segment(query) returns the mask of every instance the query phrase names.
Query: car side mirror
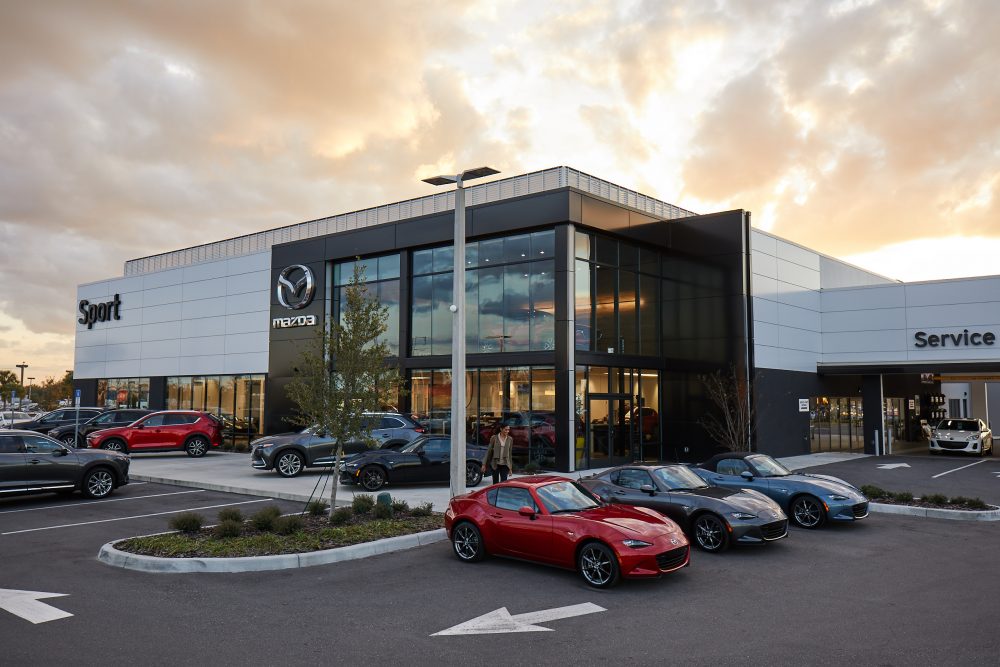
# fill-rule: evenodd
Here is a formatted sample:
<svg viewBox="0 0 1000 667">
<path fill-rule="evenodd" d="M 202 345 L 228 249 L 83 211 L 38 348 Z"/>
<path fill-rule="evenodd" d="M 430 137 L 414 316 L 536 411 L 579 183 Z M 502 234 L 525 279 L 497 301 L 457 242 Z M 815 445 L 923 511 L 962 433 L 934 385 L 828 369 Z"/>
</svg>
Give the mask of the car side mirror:
<svg viewBox="0 0 1000 667">
<path fill-rule="evenodd" d="M 652 496 L 656 496 L 656 488 L 651 484 L 644 484 L 638 488 L 639 490 Z"/>
<path fill-rule="evenodd" d="M 743 471 L 740 475 L 741 478 L 746 479 L 744 480 L 752 481 L 754 478 L 753 474 L 749 471 Z"/>
<path fill-rule="evenodd" d="M 519 508 L 518 513 L 521 516 L 529 518 L 534 520 L 536 515 L 534 509 L 528 506 L 523 506 Z"/>
<path fill-rule="evenodd" d="M 135 426 L 136 429 L 143 429 L 145 428 L 145 424 L 144 423 L 140 423 Z"/>
<path fill-rule="evenodd" d="M 53 455 L 56 456 L 65 456 L 69 454 L 68 450 L 63 448 L 58 448 L 60 449 L 53 450 Z"/>
</svg>

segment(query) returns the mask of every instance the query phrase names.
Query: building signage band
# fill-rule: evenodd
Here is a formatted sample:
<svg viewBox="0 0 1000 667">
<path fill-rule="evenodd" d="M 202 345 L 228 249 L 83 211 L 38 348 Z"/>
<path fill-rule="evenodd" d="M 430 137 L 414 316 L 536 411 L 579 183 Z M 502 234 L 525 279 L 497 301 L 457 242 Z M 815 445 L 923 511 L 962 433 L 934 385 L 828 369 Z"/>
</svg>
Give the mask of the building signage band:
<svg viewBox="0 0 1000 667">
<path fill-rule="evenodd" d="M 104 322 L 121 319 L 120 310 L 121 303 L 120 294 L 115 294 L 113 300 L 96 304 L 89 303 L 89 300 L 80 300 L 78 308 L 82 316 L 78 321 L 81 325 L 86 325 L 88 329 L 92 329 L 96 322 Z"/>
<path fill-rule="evenodd" d="M 272 327 L 276 329 L 283 328 L 289 328 L 305 326 L 313 326 L 317 324 L 317 317 L 314 315 L 301 315 L 292 317 L 272 318 Z"/>
<path fill-rule="evenodd" d="M 279 303 L 285 308 L 294 310 L 301 309 L 309 305 L 313 298 L 315 290 L 315 279 L 312 271 L 305 265 L 298 264 L 285 267 L 279 274 L 276 287 L 276 296 Z M 301 271 L 301 277 L 294 281 L 289 277 Z"/>
<path fill-rule="evenodd" d="M 914 334 L 914 344 L 916 348 L 933 347 L 960 347 L 985 345 L 990 346 L 995 345 L 996 337 L 993 332 L 970 332 L 966 329 L 959 333 L 929 334 L 920 330 Z"/>
</svg>

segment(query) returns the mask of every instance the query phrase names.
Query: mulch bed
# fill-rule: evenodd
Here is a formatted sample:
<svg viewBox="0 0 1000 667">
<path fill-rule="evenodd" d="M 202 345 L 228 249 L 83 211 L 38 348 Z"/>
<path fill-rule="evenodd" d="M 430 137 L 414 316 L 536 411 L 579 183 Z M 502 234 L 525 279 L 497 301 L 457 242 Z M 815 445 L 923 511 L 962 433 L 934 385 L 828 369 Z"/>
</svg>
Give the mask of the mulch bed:
<svg viewBox="0 0 1000 667">
<path fill-rule="evenodd" d="M 911 506 L 930 509 L 942 509 L 972 511 L 983 511 L 997 509 L 997 506 L 990 505 L 986 508 L 970 506 L 966 504 L 944 503 L 932 503 L 924 501 L 918 498 L 908 501 L 901 501 L 891 498 L 870 498 L 870 501 L 874 503 L 904 506 Z"/>
</svg>

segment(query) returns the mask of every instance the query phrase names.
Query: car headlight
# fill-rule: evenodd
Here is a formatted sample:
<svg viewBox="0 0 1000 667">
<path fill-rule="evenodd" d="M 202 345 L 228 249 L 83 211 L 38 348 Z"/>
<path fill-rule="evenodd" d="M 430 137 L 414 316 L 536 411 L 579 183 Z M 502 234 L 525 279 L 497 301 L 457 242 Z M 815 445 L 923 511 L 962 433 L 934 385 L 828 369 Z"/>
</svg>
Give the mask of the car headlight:
<svg viewBox="0 0 1000 667">
<path fill-rule="evenodd" d="M 845 501 L 850 500 L 850 498 L 846 496 L 838 494 L 833 494 L 829 496 L 830 499 L 836 501 Z"/>
<path fill-rule="evenodd" d="M 755 514 L 744 512 L 732 512 L 730 515 L 732 518 L 740 520 L 750 520 L 756 518 Z"/>
<path fill-rule="evenodd" d="M 980 436 L 977 434 L 975 435 L 971 435 L 968 437 L 968 441 L 973 442 L 978 441 Z"/>
<path fill-rule="evenodd" d="M 652 546 L 652 544 L 641 540 L 635 539 L 627 539 L 623 541 L 624 545 L 631 548 L 640 548 Z"/>
</svg>

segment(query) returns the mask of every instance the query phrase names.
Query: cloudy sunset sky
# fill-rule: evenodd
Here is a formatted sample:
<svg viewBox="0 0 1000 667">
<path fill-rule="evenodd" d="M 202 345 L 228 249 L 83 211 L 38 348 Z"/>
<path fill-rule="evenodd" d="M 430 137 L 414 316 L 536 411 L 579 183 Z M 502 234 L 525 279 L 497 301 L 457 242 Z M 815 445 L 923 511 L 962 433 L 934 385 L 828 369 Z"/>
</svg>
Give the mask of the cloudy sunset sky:
<svg viewBox="0 0 1000 667">
<path fill-rule="evenodd" d="M 37 379 L 72 369 L 76 284 L 121 275 L 125 260 L 431 193 L 421 177 L 487 164 L 511 175 L 564 164 L 700 213 L 745 207 L 757 227 L 888 276 L 909 281 L 1000 272 L 1000 3 L 989 0 L 895 0 L 890 2 L 548 1 L 379 2 L 227 0 L 116 1 L 0 0 L 0 369 L 25 361 Z"/>
</svg>

